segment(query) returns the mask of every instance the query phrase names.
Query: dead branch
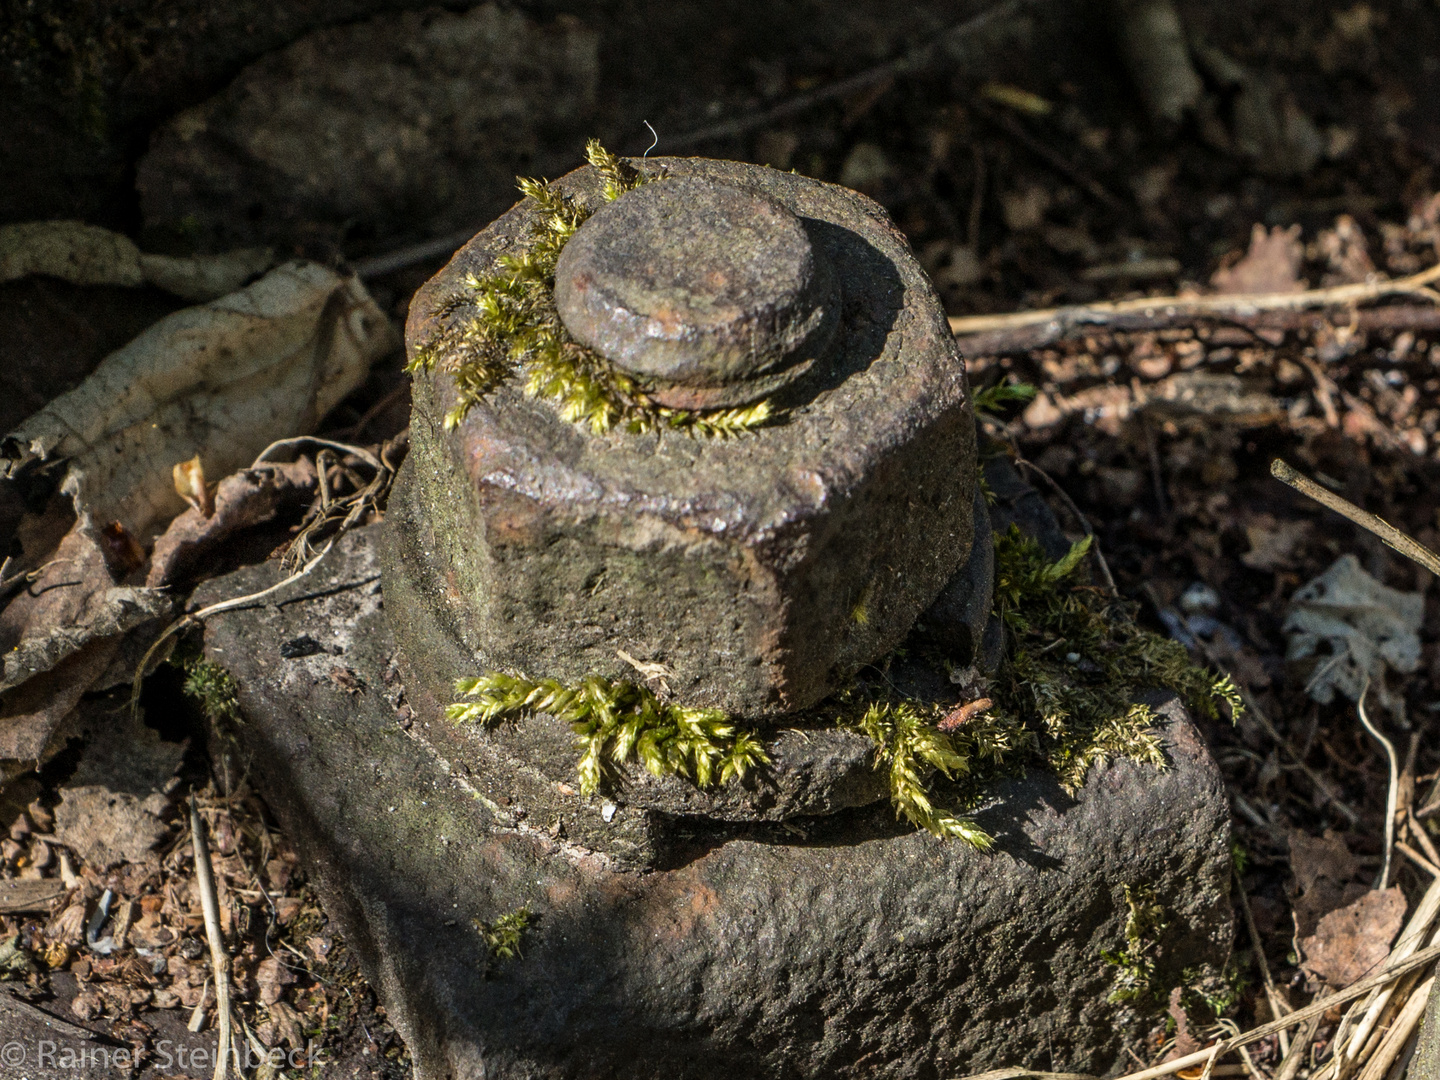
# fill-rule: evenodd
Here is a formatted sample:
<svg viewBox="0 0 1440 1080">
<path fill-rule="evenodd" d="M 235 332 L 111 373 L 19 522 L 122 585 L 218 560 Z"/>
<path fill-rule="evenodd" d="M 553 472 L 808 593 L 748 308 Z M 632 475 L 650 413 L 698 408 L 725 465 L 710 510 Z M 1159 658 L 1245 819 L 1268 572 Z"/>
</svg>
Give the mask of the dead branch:
<svg viewBox="0 0 1440 1080">
<path fill-rule="evenodd" d="M 1440 293 L 1428 286 L 1440 279 L 1440 264 L 1408 277 L 1287 293 L 1151 297 L 995 315 L 951 317 L 950 328 L 971 356 L 1024 352 L 1047 345 L 1073 334 L 1106 330 L 1144 330 L 1187 325 L 1206 319 L 1238 324 L 1253 329 L 1295 329 L 1306 324 L 1313 309 L 1354 307 L 1390 297 L 1407 297 L 1440 305 Z M 1440 307 L 1418 305 L 1405 309 L 1411 318 L 1404 325 L 1440 325 Z M 1391 315 L 1376 327 L 1394 325 Z M 1357 316 L 1374 318 L 1377 313 L 1358 312 Z"/>
<path fill-rule="evenodd" d="M 1440 555 L 1423 546 L 1407 534 L 1299 473 L 1278 457 L 1272 462 L 1271 471 L 1273 476 L 1295 489 L 1371 532 L 1394 550 L 1412 560 L 1433 574 L 1440 576 Z"/>
<path fill-rule="evenodd" d="M 227 957 L 221 933 L 219 908 L 213 871 L 204 824 L 192 793 L 189 805 L 193 852 L 196 866 L 198 887 L 216 987 L 218 1043 L 214 1080 L 227 1080 L 231 1045 L 231 1019 Z"/>
</svg>

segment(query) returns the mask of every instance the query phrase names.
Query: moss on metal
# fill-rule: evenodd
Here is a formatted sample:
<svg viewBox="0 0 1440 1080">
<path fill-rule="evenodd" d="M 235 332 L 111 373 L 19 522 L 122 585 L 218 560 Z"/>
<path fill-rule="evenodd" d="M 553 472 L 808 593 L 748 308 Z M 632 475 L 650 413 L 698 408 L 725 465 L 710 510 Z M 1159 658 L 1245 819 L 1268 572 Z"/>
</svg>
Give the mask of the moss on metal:
<svg viewBox="0 0 1440 1080">
<path fill-rule="evenodd" d="M 454 376 L 459 400 L 444 418 L 447 429 L 453 429 L 501 383 L 520 374 L 528 396 L 555 401 L 568 422 L 587 423 L 598 434 L 617 426 L 636 434 L 664 427 L 702 436 L 727 437 L 760 426 L 773 415 L 768 399 L 742 408 L 696 411 L 667 408 L 650 400 L 643 382 L 618 370 L 601 355 L 573 340 L 560 319 L 553 296 L 555 267 L 561 250 L 593 212 L 539 180 L 519 179 L 519 190 L 542 210 L 530 233 L 528 246 L 521 253 L 500 258 L 497 273 L 467 276 L 462 289 L 446 298 L 435 313 L 444 325 L 417 348 L 406 369 L 414 373 L 439 369 Z M 587 160 L 604 178 L 603 198 L 611 202 L 645 183 L 662 178 L 644 175 L 591 139 L 586 148 Z"/>
</svg>

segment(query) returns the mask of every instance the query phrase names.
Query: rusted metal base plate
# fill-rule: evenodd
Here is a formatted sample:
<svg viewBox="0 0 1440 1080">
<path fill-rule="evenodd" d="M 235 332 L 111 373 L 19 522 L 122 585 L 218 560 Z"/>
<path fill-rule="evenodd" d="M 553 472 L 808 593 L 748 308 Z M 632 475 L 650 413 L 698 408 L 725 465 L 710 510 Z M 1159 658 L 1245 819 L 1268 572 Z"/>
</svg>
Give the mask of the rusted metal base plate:
<svg viewBox="0 0 1440 1080">
<path fill-rule="evenodd" d="M 950 1076 L 1007 1065 L 1102 1074 L 1123 1063 L 1123 1040 L 1143 1034 L 1133 1013 L 1107 1001 L 1115 971 L 1101 953 L 1125 948 L 1125 885 L 1150 885 L 1169 922 L 1156 947 L 1160 983 L 1178 986 L 1184 968 L 1225 962 L 1230 941 L 1228 810 L 1216 768 L 1178 704 L 1162 707 L 1169 772 L 1119 762 L 1096 768 L 1073 800 L 1042 773 L 1004 782 L 978 820 L 998 841 L 990 856 L 902 828 L 884 801 L 816 818 L 746 826 L 621 812 L 605 822 L 602 801 L 573 799 L 554 820 L 529 810 L 523 788 L 499 799 L 488 794 L 487 761 L 452 754 L 440 715 L 407 705 L 377 579 L 376 528 L 346 535 L 299 595 L 277 594 L 267 606 L 224 613 L 207 621 L 204 652 L 235 677 L 246 724 L 238 730 L 253 771 L 414 1056 L 418 1080 L 663 1077 Z M 666 855 L 655 871 L 625 870 L 584 840 L 601 829 L 660 828 Z M 535 915 L 517 959 L 492 958 L 474 926 L 525 906 Z M 199 604 L 256 591 L 279 577 L 273 562 L 208 583 L 194 598 Z M 321 650 L 286 660 L 281 646 L 305 635 Z"/>
</svg>

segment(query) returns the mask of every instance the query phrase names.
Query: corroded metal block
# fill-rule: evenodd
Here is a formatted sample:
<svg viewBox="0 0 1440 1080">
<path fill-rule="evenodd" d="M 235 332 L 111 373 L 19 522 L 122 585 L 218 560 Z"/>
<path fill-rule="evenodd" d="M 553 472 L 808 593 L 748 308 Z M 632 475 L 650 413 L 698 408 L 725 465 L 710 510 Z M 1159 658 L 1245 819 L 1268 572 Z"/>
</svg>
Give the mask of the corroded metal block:
<svg viewBox="0 0 1440 1080">
<path fill-rule="evenodd" d="M 582 244 L 569 259 L 631 305 L 618 315 L 578 303 L 561 304 L 567 323 L 622 330 L 620 344 L 591 336 L 614 361 L 622 346 L 649 337 L 626 368 L 678 385 L 718 387 L 803 365 L 804 375 L 779 391 L 780 420 L 730 440 L 693 438 L 675 432 L 598 434 L 563 419 L 555 405 L 526 397 L 514 380 L 501 386 L 454 431 L 444 431 L 441 418 L 457 399 L 452 377 L 441 372 L 415 380 L 411 451 L 397 493 L 386 584 L 387 608 L 418 674 L 434 687 L 476 670 L 517 669 L 533 677 L 635 676 L 618 652 L 669 668 L 668 683 L 678 700 L 759 721 L 816 704 L 856 668 L 893 650 L 966 559 L 972 546 L 976 440 L 964 368 L 936 294 L 902 237 L 876 203 L 850 190 L 761 167 L 696 159 L 660 159 L 636 164 L 670 175 L 597 213 L 569 243 Z M 699 325 L 697 285 L 711 269 L 736 311 L 712 321 L 706 333 L 657 334 L 642 290 L 606 271 L 605 221 L 673 183 L 672 192 L 725 190 L 726 213 L 774 207 L 737 248 L 784 257 L 775 272 L 752 272 L 722 244 L 691 244 L 695 259 L 665 258 L 663 229 L 648 241 L 658 277 L 684 275 L 676 319 Z M 406 332 L 412 350 L 437 328 L 437 308 L 471 273 L 484 275 L 523 244 L 537 210 L 526 201 L 479 234 L 415 296 Z M 585 167 L 557 181 L 559 189 L 594 207 L 602 206 L 600 177 Z M 748 334 L 759 343 L 750 351 L 731 348 Z M 838 292 L 837 326 L 824 329 Z"/>
</svg>

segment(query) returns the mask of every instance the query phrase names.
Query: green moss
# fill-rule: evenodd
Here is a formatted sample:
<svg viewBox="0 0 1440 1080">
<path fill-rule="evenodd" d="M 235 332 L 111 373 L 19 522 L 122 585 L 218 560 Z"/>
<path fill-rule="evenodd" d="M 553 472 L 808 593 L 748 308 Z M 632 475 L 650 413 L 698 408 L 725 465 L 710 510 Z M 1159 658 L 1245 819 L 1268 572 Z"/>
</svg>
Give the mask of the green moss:
<svg viewBox="0 0 1440 1080">
<path fill-rule="evenodd" d="M 527 905 L 502 916 L 489 923 L 476 919 L 472 923 L 492 955 L 498 959 L 507 959 L 521 955 L 521 943 L 534 918 Z"/>
<path fill-rule="evenodd" d="M 454 722 L 490 725 L 527 712 L 545 713 L 571 725 L 581 756 L 577 765 L 581 789 L 586 795 L 598 790 L 609 768 L 637 759 L 654 775 L 680 774 L 702 787 L 742 778 L 750 767 L 770 761 L 755 733 L 737 728 L 720 710 L 690 708 L 660 701 L 652 691 L 627 681 L 612 681 L 593 674 L 571 688 L 553 680 L 532 681 L 507 674 L 493 674 L 456 681 L 456 691 L 474 700 L 450 705 L 445 712 Z"/>
<path fill-rule="evenodd" d="M 1183 645 L 1136 625 L 1133 605 L 1074 578 L 1091 542 L 1087 536 L 1057 562 L 1048 561 L 1038 543 L 1015 528 L 996 537 L 996 611 L 1006 627 L 1008 649 L 993 691 L 998 709 L 1038 733 L 1040 752 L 1068 791 L 1078 790 L 1091 766 L 1121 756 L 1163 768 L 1167 767 L 1153 728 L 1159 718 L 1150 706 L 1133 703 L 1138 691 L 1158 687 L 1172 689 L 1195 711 L 1214 718 L 1223 701 L 1236 716 L 1242 708 L 1236 688 L 1227 677 L 1218 677 L 1192 663 Z"/>
<path fill-rule="evenodd" d="M 184 693 L 196 701 L 208 719 L 212 721 L 238 722 L 241 718 L 237 697 L 237 689 L 234 679 L 226 669 L 209 661 L 197 658 L 185 662 L 184 667 L 186 674 L 183 684 Z"/>
<path fill-rule="evenodd" d="M 997 415 L 1003 412 L 1006 406 L 1014 404 L 1026 404 L 1037 396 L 1038 390 L 1034 385 L 1015 380 L 1013 377 L 977 392 L 973 395 L 973 406 L 976 412 L 984 412 Z"/>
<path fill-rule="evenodd" d="M 638 433 L 664 427 L 697 435 L 725 437 L 759 426 L 772 417 L 768 400 L 742 408 L 702 411 L 676 410 L 659 405 L 649 398 L 646 384 L 614 368 L 604 357 L 574 341 L 562 325 L 553 297 L 555 267 L 562 248 L 593 212 L 540 180 L 520 179 L 519 190 L 541 210 L 522 252 L 500 258 L 498 272 L 485 276 L 469 275 L 460 291 L 444 299 L 435 314 L 442 327 L 422 343 L 407 366 L 411 372 L 443 370 L 455 377 L 459 400 L 444 421 L 451 429 L 503 382 L 520 376 L 527 396 L 556 401 L 565 420 L 588 424 L 598 434 L 615 427 Z M 651 180 L 591 139 L 586 148 L 587 159 L 604 179 L 603 197 L 610 202 Z"/>
<path fill-rule="evenodd" d="M 1132 886 L 1127 884 L 1124 888 L 1124 897 L 1128 910 L 1125 926 L 1126 947 L 1122 950 L 1102 952 L 1103 959 L 1117 968 L 1114 988 L 1108 999 L 1113 1003 L 1145 1004 L 1158 998 L 1156 979 L 1156 956 L 1159 938 L 1168 926 L 1164 910 L 1158 902 L 1152 887 L 1145 885 Z"/>
<path fill-rule="evenodd" d="M 940 707 L 911 701 L 873 703 L 858 720 L 843 725 L 868 736 L 876 747 L 876 767 L 887 772 L 892 801 L 898 815 L 941 838 L 958 838 L 986 851 L 993 841 L 974 821 L 935 804 L 928 779 L 934 770 L 951 780 L 970 779 L 972 783 L 961 787 L 961 794 L 978 795 L 974 781 L 983 779 L 975 767 L 986 763 L 997 768 L 1016 755 L 1033 748 L 1033 735 L 1006 719 L 981 714 L 950 735 L 935 726 L 944 713 Z"/>
</svg>

